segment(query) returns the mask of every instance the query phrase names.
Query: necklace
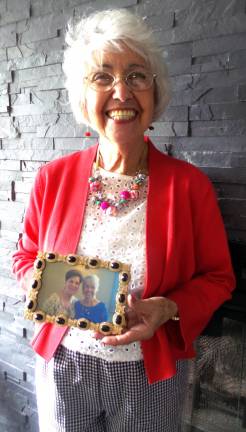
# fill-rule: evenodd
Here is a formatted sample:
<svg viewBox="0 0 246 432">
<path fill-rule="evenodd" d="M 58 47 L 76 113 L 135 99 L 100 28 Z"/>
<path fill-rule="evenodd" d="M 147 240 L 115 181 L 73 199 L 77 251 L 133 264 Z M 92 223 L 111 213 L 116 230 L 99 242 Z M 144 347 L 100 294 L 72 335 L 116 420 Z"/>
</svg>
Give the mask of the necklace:
<svg viewBox="0 0 246 432">
<path fill-rule="evenodd" d="M 147 178 L 146 174 L 139 171 L 136 174 L 131 180 L 129 186 L 123 190 L 119 192 L 117 198 L 114 197 L 103 190 L 106 187 L 105 182 L 102 181 L 102 177 L 99 170 L 99 165 L 100 153 L 98 149 L 96 160 L 96 167 L 95 174 L 91 177 L 89 177 L 89 185 L 90 191 L 93 197 L 92 200 L 93 204 L 100 208 L 105 214 L 112 216 L 116 216 L 121 210 L 127 206 L 130 201 L 134 200 L 138 200 L 140 195 L 139 191 L 145 183 Z"/>
</svg>

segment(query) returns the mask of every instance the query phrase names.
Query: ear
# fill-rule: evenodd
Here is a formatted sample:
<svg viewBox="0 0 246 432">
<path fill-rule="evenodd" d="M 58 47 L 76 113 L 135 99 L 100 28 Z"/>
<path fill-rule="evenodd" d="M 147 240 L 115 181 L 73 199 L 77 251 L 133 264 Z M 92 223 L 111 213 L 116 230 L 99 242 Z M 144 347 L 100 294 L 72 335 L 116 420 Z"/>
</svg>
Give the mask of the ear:
<svg viewBox="0 0 246 432">
<path fill-rule="evenodd" d="M 87 107 L 86 100 L 84 99 L 81 103 L 80 107 L 81 109 L 82 115 L 87 124 L 89 125 L 89 119 Z"/>
</svg>

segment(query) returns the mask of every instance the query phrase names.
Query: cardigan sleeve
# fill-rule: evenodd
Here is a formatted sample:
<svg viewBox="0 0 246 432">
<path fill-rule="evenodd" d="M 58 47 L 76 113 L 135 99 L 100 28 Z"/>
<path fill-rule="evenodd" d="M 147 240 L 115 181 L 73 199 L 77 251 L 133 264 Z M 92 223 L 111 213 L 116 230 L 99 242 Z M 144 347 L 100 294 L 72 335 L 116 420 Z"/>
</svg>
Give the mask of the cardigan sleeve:
<svg viewBox="0 0 246 432">
<path fill-rule="evenodd" d="M 193 189 L 191 203 L 193 222 L 193 234 L 195 271 L 193 276 L 190 280 L 180 284 L 167 294 L 167 298 L 176 302 L 179 311 L 180 321 L 168 321 L 165 325 L 169 340 L 175 348 L 182 351 L 186 351 L 191 344 L 195 340 L 205 327 L 211 318 L 214 312 L 222 303 L 231 298 L 231 292 L 235 286 L 235 280 L 232 268 L 224 226 L 217 202 L 216 196 L 211 183 L 207 180 L 205 188 L 198 188 L 193 184 Z"/>
<path fill-rule="evenodd" d="M 25 215 L 23 229 L 23 233 L 18 243 L 17 250 L 13 255 L 13 271 L 19 281 L 23 278 L 26 272 L 32 267 L 37 255 L 39 248 L 39 229 L 41 216 L 42 206 L 42 195 L 43 197 L 41 182 L 41 169 L 37 175 L 30 195 L 29 202 Z"/>
</svg>

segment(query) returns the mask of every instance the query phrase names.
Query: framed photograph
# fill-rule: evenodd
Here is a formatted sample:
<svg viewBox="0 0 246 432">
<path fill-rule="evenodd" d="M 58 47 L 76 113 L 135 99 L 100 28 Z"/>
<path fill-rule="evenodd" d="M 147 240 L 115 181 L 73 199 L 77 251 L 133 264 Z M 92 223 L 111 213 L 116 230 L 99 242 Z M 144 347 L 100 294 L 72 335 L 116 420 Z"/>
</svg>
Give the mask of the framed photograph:
<svg viewBox="0 0 246 432">
<path fill-rule="evenodd" d="M 125 310 L 127 301 L 128 287 L 130 279 L 130 266 L 118 261 L 105 261 L 95 257 L 86 257 L 73 254 L 63 255 L 53 252 L 44 252 L 40 251 L 34 263 L 33 277 L 31 282 L 24 313 L 25 318 L 38 322 L 46 322 L 53 323 L 59 326 L 73 326 L 85 330 L 94 330 L 106 335 L 122 333 L 126 323 L 125 316 Z"/>
</svg>

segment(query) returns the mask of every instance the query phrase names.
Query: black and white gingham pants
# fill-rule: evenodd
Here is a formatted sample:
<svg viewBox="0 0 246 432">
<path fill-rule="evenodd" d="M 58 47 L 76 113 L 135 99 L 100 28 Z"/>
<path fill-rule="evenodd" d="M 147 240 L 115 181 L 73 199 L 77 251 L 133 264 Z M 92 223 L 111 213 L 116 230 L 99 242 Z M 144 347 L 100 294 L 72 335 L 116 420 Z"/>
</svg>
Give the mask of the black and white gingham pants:
<svg viewBox="0 0 246 432">
<path fill-rule="evenodd" d="M 48 363 L 41 358 L 37 357 L 36 376 L 36 383 L 40 428 L 40 432 L 176 432 L 181 432 L 181 416 L 183 400 L 187 391 L 187 361 L 180 361 L 177 365 L 178 370 L 175 377 L 150 385 L 147 381 L 142 360 L 130 362 L 108 362 L 102 359 L 72 351 L 60 345 L 54 358 Z"/>
</svg>

